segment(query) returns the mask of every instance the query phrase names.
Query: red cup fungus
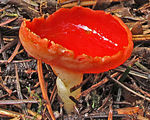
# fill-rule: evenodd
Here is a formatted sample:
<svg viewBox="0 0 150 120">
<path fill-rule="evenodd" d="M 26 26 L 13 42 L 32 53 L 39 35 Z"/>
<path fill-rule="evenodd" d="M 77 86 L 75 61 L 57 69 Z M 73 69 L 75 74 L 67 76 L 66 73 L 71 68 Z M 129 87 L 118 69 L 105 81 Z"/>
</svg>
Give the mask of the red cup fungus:
<svg viewBox="0 0 150 120">
<path fill-rule="evenodd" d="M 20 40 L 25 49 L 28 53 L 30 55 L 37 59 L 39 59 L 46 63 L 50 65 L 58 77 L 56 82 L 58 90 L 58 93 L 64 103 L 64 107 L 67 112 L 68 113 L 72 112 L 74 104 L 69 98 L 69 96 L 76 97 L 80 93 L 80 89 L 70 93 L 70 88 L 78 84 L 82 81 L 83 73 L 97 73 L 104 72 L 117 67 L 125 62 L 130 56 L 133 48 L 132 35 L 130 31 L 127 26 L 123 23 L 121 19 L 108 13 L 99 10 L 95 11 L 88 8 L 80 7 L 74 7 L 70 9 L 61 8 L 47 18 L 42 17 L 40 18 L 34 18 L 32 21 L 24 19 L 21 26 L 19 33 Z"/>
</svg>

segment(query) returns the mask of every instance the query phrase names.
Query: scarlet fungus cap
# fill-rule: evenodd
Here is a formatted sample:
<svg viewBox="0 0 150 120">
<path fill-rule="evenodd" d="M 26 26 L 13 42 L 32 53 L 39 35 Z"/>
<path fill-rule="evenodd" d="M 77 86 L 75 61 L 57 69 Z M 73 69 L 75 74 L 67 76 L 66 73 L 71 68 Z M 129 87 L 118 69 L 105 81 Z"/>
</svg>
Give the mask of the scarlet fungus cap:
<svg viewBox="0 0 150 120">
<path fill-rule="evenodd" d="M 28 53 L 28 54 L 37 59 L 40 59 L 46 63 L 54 66 L 58 66 L 70 70 L 77 72 L 86 73 L 97 73 L 107 71 L 116 67 L 117 67 L 126 61 L 130 56 L 133 48 L 132 35 L 130 31 L 127 27 L 122 21 L 121 19 L 103 11 L 95 11 L 88 8 L 78 7 L 73 7 L 72 9 L 68 9 L 62 8 L 57 11 L 45 19 L 44 17 L 38 18 L 34 18 L 32 21 L 24 19 L 19 32 L 20 40 L 25 49 Z"/>
</svg>

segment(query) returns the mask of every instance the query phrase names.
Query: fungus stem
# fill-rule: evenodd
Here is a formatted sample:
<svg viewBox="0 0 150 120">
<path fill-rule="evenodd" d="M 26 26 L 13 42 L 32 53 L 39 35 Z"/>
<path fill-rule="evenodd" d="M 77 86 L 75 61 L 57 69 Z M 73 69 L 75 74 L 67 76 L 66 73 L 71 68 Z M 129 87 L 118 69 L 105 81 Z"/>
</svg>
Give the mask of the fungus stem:
<svg viewBox="0 0 150 120">
<path fill-rule="evenodd" d="M 46 106 L 52 119 L 52 120 L 56 120 L 52 110 L 51 106 L 47 93 L 44 79 L 43 77 L 42 64 L 41 60 L 37 60 L 38 71 L 38 75 L 41 89 L 43 97 L 46 101 Z"/>
<path fill-rule="evenodd" d="M 58 95 L 59 95 L 64 104 L 64 108 L 67 113 L 69 113 L 74 112 L 74 108 L 75 104 L 69 97 L 69 96 L 73 96 L 75 98 L 81 93 L 81 89 L 78 89 L 72 92 L 70 92 L 70 88 L 71 88 L 81 83 L 81 82 L 83 78 L 83 74 L 78 72 L 75 72 L 61 68 L 60 67 L 52 66 L 52 68 L 57 76 L 56 84 L 57 86 L 58 91 Z"/>
</svg>

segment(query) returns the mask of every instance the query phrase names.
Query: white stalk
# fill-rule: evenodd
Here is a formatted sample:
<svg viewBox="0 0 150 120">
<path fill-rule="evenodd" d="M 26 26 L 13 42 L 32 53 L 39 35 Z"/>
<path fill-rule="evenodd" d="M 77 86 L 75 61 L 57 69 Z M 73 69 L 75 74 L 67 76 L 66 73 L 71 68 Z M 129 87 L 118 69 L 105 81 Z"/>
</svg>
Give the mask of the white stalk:
<svg viewBox="0 0 150 120">
<path fill-rule="evenodd" d="M 72 112 L 74 112 L 74 108 L 75 104 L 69 97 L 69 96 L 73 96 L 75 98 L 81 93 L 81 89 L 78 89 L 72 92 L 70 92 L 70 88 L 71 88 L 81 83 L 81 82 L 83 78 L 83 74 L 81 73 L 71 71 L 61 68 L 52 66 L 52 67 L 54 71 L 57 76 L 56 84 L 57 86 L 58 91 L 58 95 L 59 95 L 64 104 L 64 108 L 68 114 Z"/>
</svg>

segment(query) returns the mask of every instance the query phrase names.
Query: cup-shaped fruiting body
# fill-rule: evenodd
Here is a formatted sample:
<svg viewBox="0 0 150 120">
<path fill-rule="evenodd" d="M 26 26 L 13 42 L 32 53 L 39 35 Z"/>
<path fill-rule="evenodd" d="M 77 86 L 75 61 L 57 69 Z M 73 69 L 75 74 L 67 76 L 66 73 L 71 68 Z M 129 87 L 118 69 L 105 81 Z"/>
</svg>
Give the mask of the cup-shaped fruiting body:
<svg viewBox="0 0 150 120">
<path fill-rule="evenodd" d="M 68 9 L 62 8 L 57 11 L 45 19 L 44 17 L 38 18 L 33 19 L 32 21 L 24 19 L 19 32 L 20 40 L 25 49 L 28 53 L 30 55 L 37 59 L 40 59 L 46 63 L 51 65 L 55 72 L 55 67 L 62 69 L 63 72 L 68 70 L 65 74 L 69 73 L 70 70 L 72 74 L 73 73 L 77 73 L 81 74 L 86 73 L 97 73 L 107 71 L 111 69 L 115 68 L 123 63 L 130 57 L 133 47 L 132 36 L 130 31 L 127 27 L 122 21 L 121 19 L 103 11 L 98 11 L 100 10 L 95 11 L 88 8 L 78 7 L 73 7 L 72 9 Z M 58 75 L 63 83 L 63 77 Z M 78 82 L 74 83 L 78 84 L 82 81 L 77 79 Z M 71 79 L 69 78 L 68 82 L 70 83 Z M 57 71 L 56 69 L 56 74 L 58 74 Z M 69 91 L 70 87 L 67 88 Z M 72 95 L 75 97 L 77 95 Z M 66 84 L 64 80 L 65 85 Z"/>
</svg>

